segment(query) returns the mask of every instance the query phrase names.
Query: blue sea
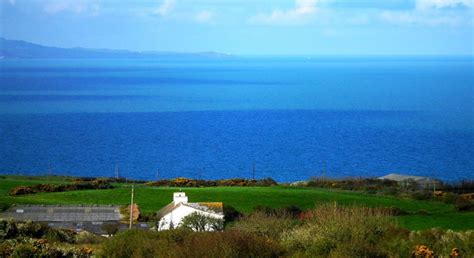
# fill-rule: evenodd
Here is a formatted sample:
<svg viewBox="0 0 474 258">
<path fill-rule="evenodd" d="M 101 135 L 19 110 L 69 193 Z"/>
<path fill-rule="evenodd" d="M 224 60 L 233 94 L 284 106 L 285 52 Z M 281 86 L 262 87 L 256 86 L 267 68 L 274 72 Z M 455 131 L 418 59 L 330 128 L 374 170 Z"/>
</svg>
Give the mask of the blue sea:
<svg viewBox="0 0 474 258">
<path fill-rule="evenodd" d="M 146 179 L 184 177 L 212 179 L 242 177 L 251 178 L 254 164 L 256 178 L 271 177 L 280 182 L 304 180 L 313 176 L 348 177 L 376 177 L 391 173 L 399 173 L 434 177 L 444 180 L 474 179 L 474 65 L 472 57 L 235 57 L 209 60 L 197 59 L 89 59 L 67 60 L 0 60 L 0 174 L 40 175 L 48 173 L 78 176 L 115 176 L 116 166 L 121 177 Z"/>
</svg>

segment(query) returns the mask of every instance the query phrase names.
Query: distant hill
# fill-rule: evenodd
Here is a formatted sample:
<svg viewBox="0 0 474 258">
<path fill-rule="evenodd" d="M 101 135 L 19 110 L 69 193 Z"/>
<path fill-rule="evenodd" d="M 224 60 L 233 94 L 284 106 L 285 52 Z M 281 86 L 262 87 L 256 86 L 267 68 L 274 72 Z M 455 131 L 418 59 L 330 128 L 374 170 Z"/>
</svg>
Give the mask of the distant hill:
<svg viewBox="0 0 474 258">
<path fill-rule="evenodd" d="M 0 38 L 0 59 L 21 59 L 44 58 L 52 59 L 57 58 L 165 58 L 169 59 L 174 58 L 190 58 L 213 59 L 230 58 L 230 55 L 214 52 L 183 53 L 175 52 L 139 52 L 124 50 L 96 49 L 76 48 L 69 48 L 49 47 L 23 41 Z"/>
</svg>

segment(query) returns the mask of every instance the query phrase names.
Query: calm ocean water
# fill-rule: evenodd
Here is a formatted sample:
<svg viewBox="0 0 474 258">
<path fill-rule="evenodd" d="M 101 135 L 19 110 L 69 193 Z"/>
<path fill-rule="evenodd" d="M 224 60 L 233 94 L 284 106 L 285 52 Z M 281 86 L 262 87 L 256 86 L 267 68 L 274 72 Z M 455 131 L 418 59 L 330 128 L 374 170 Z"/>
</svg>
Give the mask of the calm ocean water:
<svg viewBox="0 0 474 258">
<path fill-rule="evenodd" d="M 154 179 L 159 171 L 160 177 L 169 178 L 180 176 L 210 178 L 251 177 L 254 162 L 257 177 L 271 177 L 279 181 L 301 180 L 320 175 L 325 166 L 327 176 L 341 177 L 354 176 L 379 176 L 390 173 L 403 173 L 437 177 L 444 180 L 474 179 L 474 67 L 472 58 L 460 57 L 400 58 L 326 57 L 256 58 L 248 57 L 212 61 L 186 60 L 9 60 L 0 60 L 0 173 L 44 174 L 50 169 L 52 173 L 80 176 L 113 176 L 117 163 L 121 176 L 144 179 Z"/>
</svg>

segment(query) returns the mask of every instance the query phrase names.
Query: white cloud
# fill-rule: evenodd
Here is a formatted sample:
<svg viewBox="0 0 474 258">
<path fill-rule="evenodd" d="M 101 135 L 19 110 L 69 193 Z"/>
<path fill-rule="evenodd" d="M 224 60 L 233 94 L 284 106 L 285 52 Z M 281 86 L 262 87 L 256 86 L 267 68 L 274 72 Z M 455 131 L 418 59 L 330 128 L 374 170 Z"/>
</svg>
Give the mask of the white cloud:
<svg viewBox="0 0 474 258">
<path fill-rule="evenodd" d="M 474 0 L 416 0 L 416 8 L 420 10 L 432 9 L 451 8 L 462 7 L 466 7 L 470 8 L 474 6 Z"/>
<path fill-rule="evenodd" d="M 63 12 L 70 12 L 78 14 L 98 15 L 100 9 L 99 0 L 67 0 L 69 1 L 63 0 L 49 0 L 44 2 L 43 10 L 47 13 L 52 14 Z"/>
<path fill-rule="evenodd" d="M 163 1 L 161 4 L 153 13 L 161 16 L 165 16 L 167 15 L 174 9 L 176 2 L 175 0 L 163 0 Z"/>
<path fill-rule="evenodd" d="M 303 24 L 307 23 L 310 19 L 318 10 L 317 5 L 321 0 L 295 0 L 295 4 L 293 8 L 285 10 L 277 9 L 273 10 L 270 14 L 261 13 L 254 16 L 249 19 L 252 23 L 272 25 L 294 25 Z"/>
<path fill-rule="evenodd" d="M 195 20 L 201 23 L 205 23 L 210 21 L 211 20 L 213 15 L 212 12 L 205 10 L 200 12 L 195 16 Z"/>
<path fill-rule="evenodd" d="M 386 22 L 398 25 L 417 25 L 438 26 L 443 25 L 454 26 L 458 26 L 466 23 L 467 21 L 465 17 L 453 14 L 441 14 L 438 12 L 429 12 L 407 11 L 402 12 L 400 11 L 383 11 L 380 15 L 381 19 Z"/>
<path fill-rule="evenodd" d="M 392 11 L 386 10 L 381 12 L 380 15 L 381 20 L 394 24 L 403 25 L 416 25 L 439 26 L 444 25 L 453 26 L 457 26 L 465 24 L 471 24 L 469 16 L 471 15 L 469 11 L 467 12 L 453 9 L 461 7 L 466 8 L 472 8 L 474 5 L 474 0 L 416 0 L 414 9 L 406 11 Z"/>
</svg>

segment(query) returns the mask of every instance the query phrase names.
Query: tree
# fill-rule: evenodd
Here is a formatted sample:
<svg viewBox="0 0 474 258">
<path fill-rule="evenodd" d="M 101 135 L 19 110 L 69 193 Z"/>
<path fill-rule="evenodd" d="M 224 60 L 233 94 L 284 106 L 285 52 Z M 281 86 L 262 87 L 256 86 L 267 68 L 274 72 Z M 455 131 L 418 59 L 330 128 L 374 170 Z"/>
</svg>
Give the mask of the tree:
<svg viewBox="0 0 474 258">
<path fill-rule="evenodd" d="M 104 231 L 110 236 L 114 235 L 119 231 L 120 227 L 121 226 L 117 223 L 104 223 L 101 227 L 103 231 Z"/>
<path fill-rule="evenodd" d="M 201 231 L 222 231 L 224 222 L 223 219 L 208 216 L 198 212 L 194 212 L 183 218 L 181 222 L 180 227 L 200 232 Z"/>
</svg>

